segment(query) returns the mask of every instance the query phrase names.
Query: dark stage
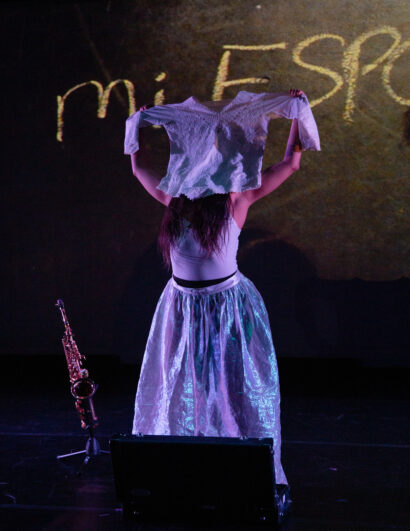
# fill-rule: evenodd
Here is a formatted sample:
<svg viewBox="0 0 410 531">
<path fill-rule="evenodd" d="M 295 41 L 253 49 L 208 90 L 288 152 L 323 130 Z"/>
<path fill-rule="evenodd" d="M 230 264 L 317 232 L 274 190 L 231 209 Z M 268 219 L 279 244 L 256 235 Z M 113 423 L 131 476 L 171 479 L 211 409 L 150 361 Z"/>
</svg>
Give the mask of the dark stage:
<svg viewBox="0 0 410 531">
<path fill-rule="evenodd" d="M 105 451 L 113 434 L 131 432 L 138 375 L 157 302 L 172 273 L 163 266 L 156 242 L 165 206 L 152 198 L 132 173 L 129 156 L 124 156 L 125 120 L 144 104 L 167 105 L 194 99 L 210 103 L 236 98 L 239 93 L 283 93 L 294 87 L 306 92 L 320 134 L 321 151 L 304 151 L 299 169 L 275 191 L 253 205 L 239 238 L 238 269 L 255 284 L 266 304 L 279 366 L 282 420 L 282 463 L 291 488 L 292 507 L 282 529 L 290 531 L 345 531 L 410 530 L 409 318 L 409 223 L 410 101 L 408 75 L 410 11 L 405 0 L 288 1 L 208 0 L 72 0 L 28 2 L 17 0 L 1 3 L 3 139 L 1 211 L 3 215 L 0 314 L 0 530 L 125 530 L 120 502 L 116 499 L 110 455 L 100 455 L 77 474 L 82 458 L 58 461 L 56 456 L 85 448 L 86 437 L 75 409 L 61 339 L 64 329 L 54 302 L 62 297 L 89 374 L 99 386 L 94 400 L 99 422 L 96 434 Z M 270 120 L 262 169 L 268 168 L 284 159 L 291 122 L 280 118 Z M 166 129 L 152 126 L 146 130 L 146 148 L 154 170 L 165 176 L 171 148 Z M 142 530 L 207 529 L 200 521 L 191 524 L 151 522 L 134 526 Z M 243 522 L 219 525 L 219 529 L 244 529 Z M 264 482 L 257 482 L 241 482 L 251 488 Z"/>
<path fill-rule="evenodd" d="M 410 400 L 408 389 L 408 369 L 367 368 L 355 361 L 343 360 L 279 359 L 282 399 L 282 460 L 291 488 L 293 505 L 282 529 L 328 531 L 409 529 L 408 471 L 410 466 L 408 413 Z M 115 496 L 110 456 L 100 455 L 88 464 L 81 476 L 75 475 L 82 458 L 58 463 L 56 455 L 84 448 L 85 440 L 70 394 L 64 354 L 58 357 L 8 357 L 3 363 L 3 383 L 1 393 L 1 530 L 127 529 L 122 520 L 121 507 Z M 113 357 L 93 357 L 86 361 L 90 373 L 99 385 L 95 398 L 96 411 L 101 420 L 97 435 L 104 449 L 108 449 L 108 439 L 116 432 L 130 433 L 137 376 L 136 366 L 122 365 Z M 192 524 L 152 523 L 138 524 L 135 529 L 148 530 L 208 529 L 200 521 Z M 215 529 L 256 529 L 235 523 L 215 525 Z"/>
</svg>

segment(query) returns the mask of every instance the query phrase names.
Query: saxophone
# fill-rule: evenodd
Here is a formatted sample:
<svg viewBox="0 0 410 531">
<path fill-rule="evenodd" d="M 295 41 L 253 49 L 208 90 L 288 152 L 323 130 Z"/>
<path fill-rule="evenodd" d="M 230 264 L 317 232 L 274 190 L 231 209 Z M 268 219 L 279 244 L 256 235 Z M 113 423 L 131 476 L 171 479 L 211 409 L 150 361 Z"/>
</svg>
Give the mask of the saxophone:
<svg viewBox="0 0 410 531">
<path fill-rule="evenodd" d="M 76 399 L 75 406 L 79 414 L 81 421 L 81 427 L 92 432 L 98 424 L 98 418 L 95 413 L 92 397 L 97 390 L 97 386 L 93 380 L 89 377 L 89 373 L 83 366 L 83 361 L 86 357 L 80 353 L 74 338 L 65 310 L 64 304 L 62 300 L 58 299 L 56 305 L 60 310 L 65 329 L 65 332 L 62 338 L 62 342 L 69 372 L 71 394 Z"/>
</svg>

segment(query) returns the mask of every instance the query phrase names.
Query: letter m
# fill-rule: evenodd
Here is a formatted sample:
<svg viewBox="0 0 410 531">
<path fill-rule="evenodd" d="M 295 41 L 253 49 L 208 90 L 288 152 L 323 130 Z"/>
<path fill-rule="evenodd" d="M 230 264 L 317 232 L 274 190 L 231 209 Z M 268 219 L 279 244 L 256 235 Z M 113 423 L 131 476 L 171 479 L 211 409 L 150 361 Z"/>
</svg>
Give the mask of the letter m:
<svg viewBox="0 0 410 531">
<path fill-rule="evenodd" d="M 98 104 L 97 113 L 98 118 L 103 119 L 106 117 L 108 103 L 110 98 L 111 90 L 118 84 L 123 83 L 126 88 L 128 96 L 128 101 L 129 115 L 135 112 L 135 108 L 134 86 L 131 81 L 124 79 L 118 79 L 111 82 L 104 88 L 100 82 L 93 80 L 82 83 L 70 88 L 63 96 L 57 95 L 57 132 L 56 137 L 58 142 L 63 142 L 64 113 L 65 107 L 65 103 L 69 95 L 81 88 L 88 85 L 92 85 L 96 87 L 97 91 Z"/>
</svg>

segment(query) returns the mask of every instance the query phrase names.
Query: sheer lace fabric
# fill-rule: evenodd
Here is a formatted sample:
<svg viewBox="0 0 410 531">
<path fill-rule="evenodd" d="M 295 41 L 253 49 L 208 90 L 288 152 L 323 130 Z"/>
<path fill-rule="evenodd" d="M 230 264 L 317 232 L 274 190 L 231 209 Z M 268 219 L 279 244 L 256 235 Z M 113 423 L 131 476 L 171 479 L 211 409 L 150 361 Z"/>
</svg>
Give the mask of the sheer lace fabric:
<svg viewBox="0 0 410 531">
<path fill-rule="evenodd" d="M 303 150 L 320 150 L 320 140 L 315 120 L 306 97 L 293 98 L 286 93 L 264 93 L 256 94 L 241 90 L 234 99 L 215 102 L 200 102 L 193 96 L 181 103 L 158 106 L 132 114 L 127 120 L 124 147 L 124 153 L 129 154 L 136 152 L 139 148 L 139 128 L 151 125 L 162 125 L 167 132 L 170 142 L 170 158 L 167 172 L 160 182 L 158 188 L 169 195 L 176 197 L 183 194 L 192 199 L 216 193 L 238 192 L 261 187 L 261 169 L 268 131 L 268 124 L 271 119 L 283 117 L 289 119 L 298 118 L 299 134 Z"/>
</svg>

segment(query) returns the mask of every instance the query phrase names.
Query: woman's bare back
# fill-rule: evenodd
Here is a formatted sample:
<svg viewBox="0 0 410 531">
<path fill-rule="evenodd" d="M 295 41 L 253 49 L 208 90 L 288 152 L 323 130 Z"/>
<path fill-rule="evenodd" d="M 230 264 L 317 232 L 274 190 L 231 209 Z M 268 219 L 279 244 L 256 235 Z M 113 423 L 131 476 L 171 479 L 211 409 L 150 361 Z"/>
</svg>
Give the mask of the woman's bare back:
<svg viewBox="0 0 410 531">
<path fill-rule="evenodd" d="M 231 200 L 232 216 L 240 229 L 242 229 L 245 223 L 248 211 L 249 205 L 243 196 L 243 193 L 239 192 L 231 192 L 230 194 Z"/>
</svg>

